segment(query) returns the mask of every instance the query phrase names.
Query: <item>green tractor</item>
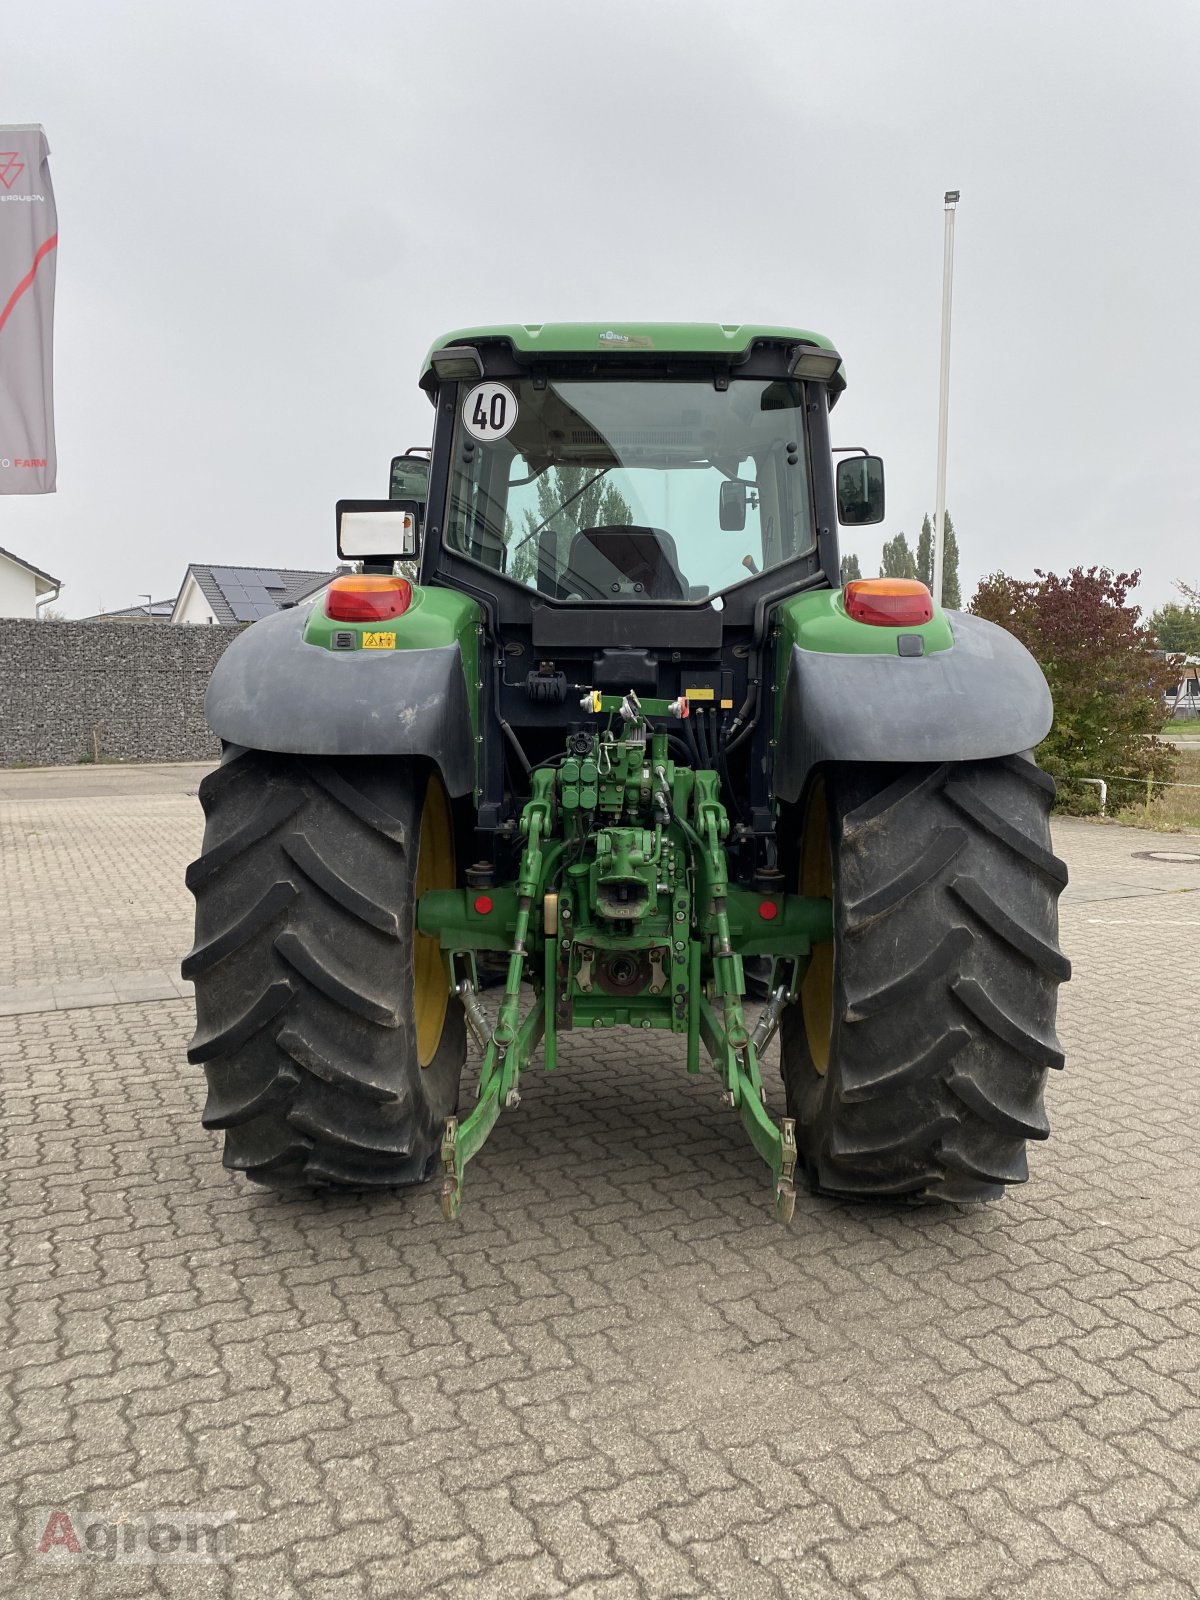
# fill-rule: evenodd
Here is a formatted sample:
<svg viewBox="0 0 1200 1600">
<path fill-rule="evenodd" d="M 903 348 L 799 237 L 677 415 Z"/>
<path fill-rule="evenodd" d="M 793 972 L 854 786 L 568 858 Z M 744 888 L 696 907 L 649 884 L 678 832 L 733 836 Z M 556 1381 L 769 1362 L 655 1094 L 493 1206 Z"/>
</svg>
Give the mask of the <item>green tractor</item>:
<svg viewBox="0 0 1200 1600">
<path fill-rule="evenodd" d="M 1046 1137 L 1043 1080 L 1063 1060 L 1055 1033 L 1056 986 L 1070 974 L 1057 942 L 1057 899 L 1067 876 L 1049 841 L 1052 783 L 1030 756 L 1052 723 L 1051 696 L 1036 664 L 1008 633 L 964 613 L 944 614 L 914 581 L 839 581 L 838 528 L 881 521 L 884 477 L 877 457 L 831 448 L 828 417 L 845 382 L 838 353 L 817 334 L 760 326 L 559 324 L 461 330 L 434 343 L 420 378 L 435 412 L 432 449 L 396 459 L 389 499 L 338 504 L 338 554 L 356 564 L 313 602 L 260 620 L 230 646 L 211 679 L 206 710 L 225 757 L 200 788 L 207 832 L 187 880 L 197 899 L 196 940 L 182 971 L 195 982 L 198 1022 L 188 1057 L 207 1069 L 206 1127 L 224 1130 L 224 1164 L 269 1187 L 393 1188 L 440 1178 L 445 1215 L 459 1215 L 466 1171 L 502 1112 L 518 1106 L 537 1047 L 553 1072 L 563 1030 L 630 1027 L 678 1035 L 688 1073 L 707 1061 L 771 1175 L 776 1215 L 792 1216 L 797 1178 L 824 1195 L 967 1203 L 992 1199 L 1027 1177 L 1026 1140 Z M 778 1034 L 787 1116 L 767 1111 L 761 1061 Z M 483 1054 L 475 1102 L 459 1097 L 469 1029 Z"/>
</svg>

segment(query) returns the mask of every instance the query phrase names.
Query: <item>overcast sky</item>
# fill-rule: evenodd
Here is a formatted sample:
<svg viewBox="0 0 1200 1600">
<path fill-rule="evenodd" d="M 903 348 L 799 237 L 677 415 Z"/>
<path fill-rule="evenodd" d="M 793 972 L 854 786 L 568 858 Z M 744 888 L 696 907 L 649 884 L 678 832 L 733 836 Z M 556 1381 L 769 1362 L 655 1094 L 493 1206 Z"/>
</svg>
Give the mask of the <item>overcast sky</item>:
<svg viewBox="0 0 1200 1600">
<path fill-rule="evenodd" d="M 59 493 L 0 499 L 0 543 L 64 579 L 63 610 L 74 616 L 176 594 L 188 561 L 316 568 L 334 564 L 333 505 L 338 496 L 385 494 L 389 456 L 429 438 L 431 410 L 415 384 L 423 351 L 438 332 L 473 322 L 660 319 L 787 322 L 828 334 L 844 355 L 850 387 L 834 415 L 835 444 L 864 444 L 886 457 L 889 517 L 883 528 L 842 536 L 872 573 L 883 537 L 916 533 L 934 499 L 944 189 L 963 191 L 957 219 L 948 499 L 961 543 L 964 599 L 982 573 L 1099 564 L 1144 570 L 1138 598 L 1147 609 L 1173 596 L 1172 579 L 1200 582 L 1200 194 L 1200 7 L 1195 0 L 940 0 L 705 1 L 321 0 L 40 1 L 9 20 L 0 57 L 0 121 L 46 125 L 60 225 L 56 346 Z"/>
</svg>

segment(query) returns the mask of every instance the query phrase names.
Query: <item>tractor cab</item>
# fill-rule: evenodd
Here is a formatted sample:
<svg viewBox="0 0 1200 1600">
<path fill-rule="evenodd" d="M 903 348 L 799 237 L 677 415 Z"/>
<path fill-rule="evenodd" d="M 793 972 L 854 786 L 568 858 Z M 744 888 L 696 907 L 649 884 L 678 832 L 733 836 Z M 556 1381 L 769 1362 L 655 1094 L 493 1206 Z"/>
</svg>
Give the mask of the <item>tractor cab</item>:
<svg viewBox="0 0 1200 1600">
<path fill-rule="evenodd" d="M 529 794 L 526 774 L 561 751 L 564 708 L 591 690 L 667 701 L 695 697 L 696 764 L 718 770 L 731 809 L 759 839 L 738 869 L 747 873 L 772 853 L 773 821 L 765 757 L 771 718 L 757 714 L 768 612 L 781 598 L 804 589 L 838 586 L 837 520 L 872 520 L 882 514 L 882 478 L 876 462 L 868 476 L 856 460 L 835 481 L 828 432 L 828 412 L 844 385 L 839 355 L 822 336 L 797 330 L 739 326 L 568 324 L 464 330 L 439 340 L 427 357 L 421 381 L 435 409 L 434 439 L 421 518 L 421 583 L 471 595 L 482 606 L 482 692 L 494 709 L 481 751 L 480 854 L 495 857 L 494 833 L 514 823 Z"/>
<path fill-rule="evenodd" d="M 841 382 L 839 357 L 819 336 L 781 330 L 724 329 L 642 325 L 621 332 L 598 326 L 562 325 L 533 329 L 494 329 L 455 334 L 429 355 L 423 382 L 437 408 L 432 489 L 445 492 L 424 570 L 453 575 L 469 562 L 551 604 L 582 607 L 643 604 L 698 605 L 788 565 L 798 581 L 831 560 L 835 520 L 825 416 Z"/>
</svg>

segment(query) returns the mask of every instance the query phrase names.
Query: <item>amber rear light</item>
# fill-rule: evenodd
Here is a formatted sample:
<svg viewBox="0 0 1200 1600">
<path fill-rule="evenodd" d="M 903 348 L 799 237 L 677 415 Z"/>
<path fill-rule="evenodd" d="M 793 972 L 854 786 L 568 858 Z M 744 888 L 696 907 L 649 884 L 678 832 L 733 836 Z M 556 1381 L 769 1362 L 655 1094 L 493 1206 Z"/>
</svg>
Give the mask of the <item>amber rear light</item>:
<svg viewBox="0 0 1200 1600">
<path fill-rule="evenodd" d="M 376 574 L 354 574 L 335 578 L 330 585 L 325 598 L 325 612 L 328 619 L 340 621 L 384 621 L 394 619 L 407 611 L 412 601 L 412 586 L 405 578 Z"/>
<path fill-rule="evenodd" d="M 900 578 L 853 580 L 845 586 L 843 599 L 846 612 L 852 619 L 864 623 L 889 627 L 922 625 L 933 619 L 933 604 L 929 589 L 920 581 Z"/>
</svg>

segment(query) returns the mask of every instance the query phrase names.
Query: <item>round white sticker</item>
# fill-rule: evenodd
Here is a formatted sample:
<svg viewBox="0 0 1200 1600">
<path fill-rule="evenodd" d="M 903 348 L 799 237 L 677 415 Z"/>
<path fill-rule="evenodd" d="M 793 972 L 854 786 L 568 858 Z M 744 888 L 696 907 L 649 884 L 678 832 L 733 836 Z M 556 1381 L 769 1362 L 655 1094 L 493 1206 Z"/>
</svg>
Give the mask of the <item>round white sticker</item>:
<svg viewBox="0 0 1200 1600">
<path fill-rule="evenodd" d="M 509 433 L 517 421 L 518 405 L 516 396 L 504 385 L 493 382 L 486 382 L 473 387 L 467 395 L 462 410 L 464 427 L 471 436 L 484 442 L 502 438 Z"/>
</svg>

